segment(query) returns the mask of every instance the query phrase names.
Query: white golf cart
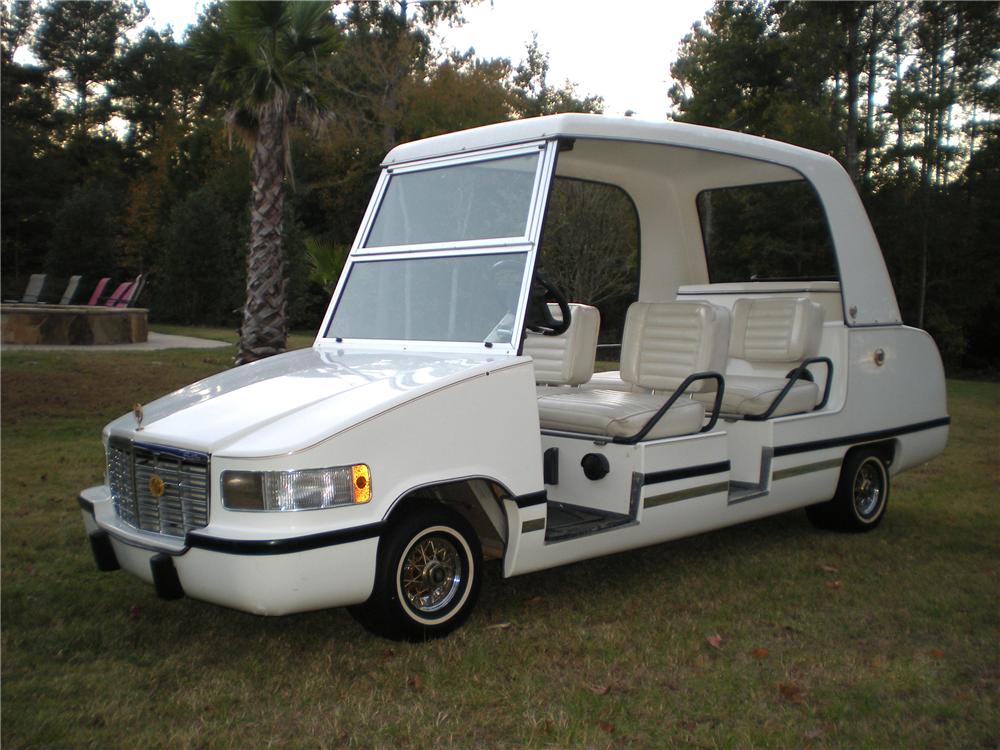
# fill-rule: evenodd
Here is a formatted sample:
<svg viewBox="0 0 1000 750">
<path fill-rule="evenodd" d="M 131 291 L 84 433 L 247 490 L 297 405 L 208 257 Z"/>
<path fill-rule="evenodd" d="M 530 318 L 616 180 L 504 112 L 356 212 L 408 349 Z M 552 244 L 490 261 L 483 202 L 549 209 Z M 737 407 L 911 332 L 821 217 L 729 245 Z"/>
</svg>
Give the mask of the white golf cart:
<svg viewBox="0 0 1000 750">
<path fill-rule="evenodd" d="M 948 433 L 943 370 L 935 345 L 927 333 L 903 325 L 875 237 L 852 183 L 832 158 L 785 144 L 708 128 L 580 115 L 561 115 L 478 128 L 399 146 L 390 153 L 314 346 L 218 374 L 130 412 L 106 426 L 107 481 L 80 494 L 83 517 L 99 569 L 124 569 L 152 583 L 163 598 L 186 596 L 269 616 L 347 604 L 368 629 L 390 637 L 417 639 L 445 634 L 465 621 L 477 598 L 484 558 L 500 558 L 507 577 L 656 543 L 803 507 L 821 525 L 862 532 L 877 525 L 885 513 L 891 477 L 942 452 Z M 637 251 L 637 298 L 617 314 L 623 321 L 619 371 L 593 374 L 602 316 L 594 306 L 569 303 L 536 269 L 540 251 L 558 232 L 554 206 L 571 211 L 584 201 L 554 197 L 567 184 L 613 192 L 629 220 L 610 223 Z M 585 237 L 572 264 L 588 268 L 605 255 L 583 255 Z M 805 257 L 819 259 L 820 273 L 804 266 Z"/>
</svg>

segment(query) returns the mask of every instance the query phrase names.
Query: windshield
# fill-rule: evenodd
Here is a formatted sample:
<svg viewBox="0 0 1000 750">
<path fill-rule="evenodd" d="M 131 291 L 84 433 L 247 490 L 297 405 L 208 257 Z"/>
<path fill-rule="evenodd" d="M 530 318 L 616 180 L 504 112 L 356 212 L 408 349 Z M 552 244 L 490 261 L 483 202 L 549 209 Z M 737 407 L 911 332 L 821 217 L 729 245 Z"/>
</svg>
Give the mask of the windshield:
<svg viewBox="0 0 1000 750">
<path fill-rule="evenodd" d="M 474 255 L 354 262 L 351 267 L 326 334 L 330 338 L 460 342 L 481 342 L 510 343 L 527 255 L 523 253 Z"/>
<path fill-rule="evenodd" d="M 368 248 L 517 237 L 525 237 L 539 154 L 532 154 L 492 159 L 451 166 L 392 174 L 365 245 Z"/>
</svg>

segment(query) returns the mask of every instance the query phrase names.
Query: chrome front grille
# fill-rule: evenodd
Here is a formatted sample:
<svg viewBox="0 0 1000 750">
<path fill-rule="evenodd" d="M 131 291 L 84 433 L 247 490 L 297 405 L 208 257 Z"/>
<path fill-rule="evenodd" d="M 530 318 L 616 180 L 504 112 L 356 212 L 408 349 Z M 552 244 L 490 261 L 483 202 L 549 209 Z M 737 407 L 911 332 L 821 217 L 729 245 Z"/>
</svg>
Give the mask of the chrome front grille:
<svg viewBox="0 0 1000 750">
<path fill-rule="evenodd" d="M 182 538 L 187 531 L 204 527 L 208 524 L 209 490 L 209 456 L 203 453 L 130 442 L 112 438 L 107 449 L 108 480 L 117 516 L 126 524 L 141 530 Z"/>
<path fill-rule="evenodd" d="M 107 457 L 108 481 L 116 514 L 122 521 L 131 526 L 138 528 L 138 523 L 135 511 L 134 490 L 134 485 L 132 473 L 131 450 L 127 443 L 124 447 L 113 443 L 108 446 Z"/>
</svg>

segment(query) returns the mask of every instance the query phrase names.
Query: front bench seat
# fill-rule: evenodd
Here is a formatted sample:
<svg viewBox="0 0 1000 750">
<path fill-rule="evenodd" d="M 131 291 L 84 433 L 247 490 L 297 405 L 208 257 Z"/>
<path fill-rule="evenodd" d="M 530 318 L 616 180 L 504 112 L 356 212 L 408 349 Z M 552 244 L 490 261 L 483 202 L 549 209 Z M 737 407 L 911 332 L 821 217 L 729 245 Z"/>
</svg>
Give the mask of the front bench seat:
<svg viewBox="0 0 1000 750">
<path fill-rule="evenodd" d="M 730 322 L 727 309 L 701 301 L 656 303 L 636 302 L 628 310 L 622 347 L 621 377 L 624 382 L 643 388 L 642 392 L 595 389 L 567 389 L 545 393 L 538 400 L 540 423 L 544 429 L 628 439 L 639 433 L 690 374 L 708 371 L 721 372 L 726 360 Z M 706 408 L 700 403 L 682 395 L 661 417 L 644 438 L 655 439 L 697 432 L 702 427 Z M 714 380 L 698 380 L 689 386 L 688 391 L 714 395 L 717 385 Z"/>
<path fill-rule="evenodd" d="M 532 357 L 536 383 L 541 394 L 552 389 L 545 386 L 576 386 L 586 382 L 593 376 L 600 323 L 600 314 L 596 307 L 570 302 L 571 319 L 569 328 L 561 334 L 553 336 L 530 332 L 526 333 L 522 351 L 524 355 Z M 549 304 L 554 315 L 558 315 L 558 306 Z"/>
<path fill-rule="evenodd" d="M 817 353 L 822 335 L 823 317 L 822 307 L 806 298 L 741 298 L 734 303 L 730 356 L 767 367 L 780 364 L 783 368 L 792 368 Z M 785 377 L 761 375 L 739 375 L 727 374 L 721 412 L 745 416 L 760 416 L 765 414 L 788 383 Z M 815 382 L 799 378 L 769 417 L 807 412 L 816 407 L 820 399 L 820 390 Z M 695 398 L 706 403 L 712 401 L 704 394 L 697 394 Z"/>
<path fill-rule="evenodd" d="M 589 389 L 614 390 L 628 392 L 646 392 L 644 389 L 622 380 L 620 370 L 596 372 L 587 383 L 581 387 Z"/>
<path fill-rule="evenodd" d="M 575 390 L 563 392 L 549 391 L 539 398 L 539 415 L 542 428 L 567 432 L 601 435 L 613 438 L 628 438 L 640 432 L 665 402 L 670 394 L 638 393 L 610 390 Z M 645 438 L 653 439 L 697 432 L 703 424 L 705 411 L 704 405 L 689 399 L 681 399 L 664 414 Z"/>
</svg>

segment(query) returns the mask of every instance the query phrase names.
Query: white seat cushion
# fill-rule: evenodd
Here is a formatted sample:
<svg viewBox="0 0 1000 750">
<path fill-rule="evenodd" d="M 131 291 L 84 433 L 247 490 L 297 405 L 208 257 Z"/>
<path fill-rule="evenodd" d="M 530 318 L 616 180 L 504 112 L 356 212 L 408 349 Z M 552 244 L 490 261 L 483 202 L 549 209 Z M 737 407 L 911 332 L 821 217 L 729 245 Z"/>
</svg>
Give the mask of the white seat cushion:
<svg viewBox="0 0 1000 750">
<path fill-rule="evenodd" d="M 621 358 L 621 380 L 651 390 L 673 391 L 691 374 L 704 371 L 722 372 L 725 366 L 730 335 L 730 315 L 727 309 L 706 302 L 696 301 L 658 303 L 636 302 L 629 307 L 626 319 Z M 710 379 L 694 382 L 688 392 L 713 391 L 717 388 L 716 381 Z"/>
<path fill-rule="evenodd" d="M 639 386 L 626 382 L 622 379 L 619 371 L 607 371 L 594 374 L 589 381 L 580 387 L 586 389 L 614 390 L 639 393 L 648 391 Z"/>
<path fill-rule="evenodd" d="M 539 415 L 542 428 L 615 437 L 631 437 L 641 430 L 668 399 L 670 394 L 630 393 L 621 391 L 568 389 L 564 392 L 550 391 L 538 399 Z M 645 439 L 653 439 L 693 433 L 701 429 L 705 411 L 702 405 L 683 396 L 665 413 Z"/>
<path fill-rule="evenodd" d="M 536 395 L 540 398 L 547 395 L 562 393 L 571 393 L 579 389 L 571 386 L 536 384 Z"/>
<path fill-rule="evenodd" d="M 770 297 L 757 299 L 743 298 L 736 300 L 733 309 L 732 333 L 729 351 L 730 356 L 756 362 L 798 362 L 817 353 L 822 335 L 823 313 L 819 305 L 805 298 L 784 298 Z"/>
<path fill-rule="evenodd" d="M 722 413 L 758 416 L 765 413 L 789 381 L 783 378 L 731 375 L 726 377 L 721 409 Z M 817 405 L 821 393 L 816 383 L 801 379 L 796 382 L 771 416 L 774 417 L 810 411 Z M 698 393 L 693 397 L 710 407 L 714 404 L 715 393 Z"/>
<path fill-rule="evenodd" d="M 525 336 L 523 354 L 532 357 L 536 383 L 554 385 L 579 385 L 587 382 L 593 374 L 600 321 L 599 311 L 591 306 L 574 303 L 570 305 L 571 321 L 569 328 L 562 335 L 550 336 L 529 332 Z M 558 306 L 549 304 L 554 314 L 558 317 Z"/>
</svg>

